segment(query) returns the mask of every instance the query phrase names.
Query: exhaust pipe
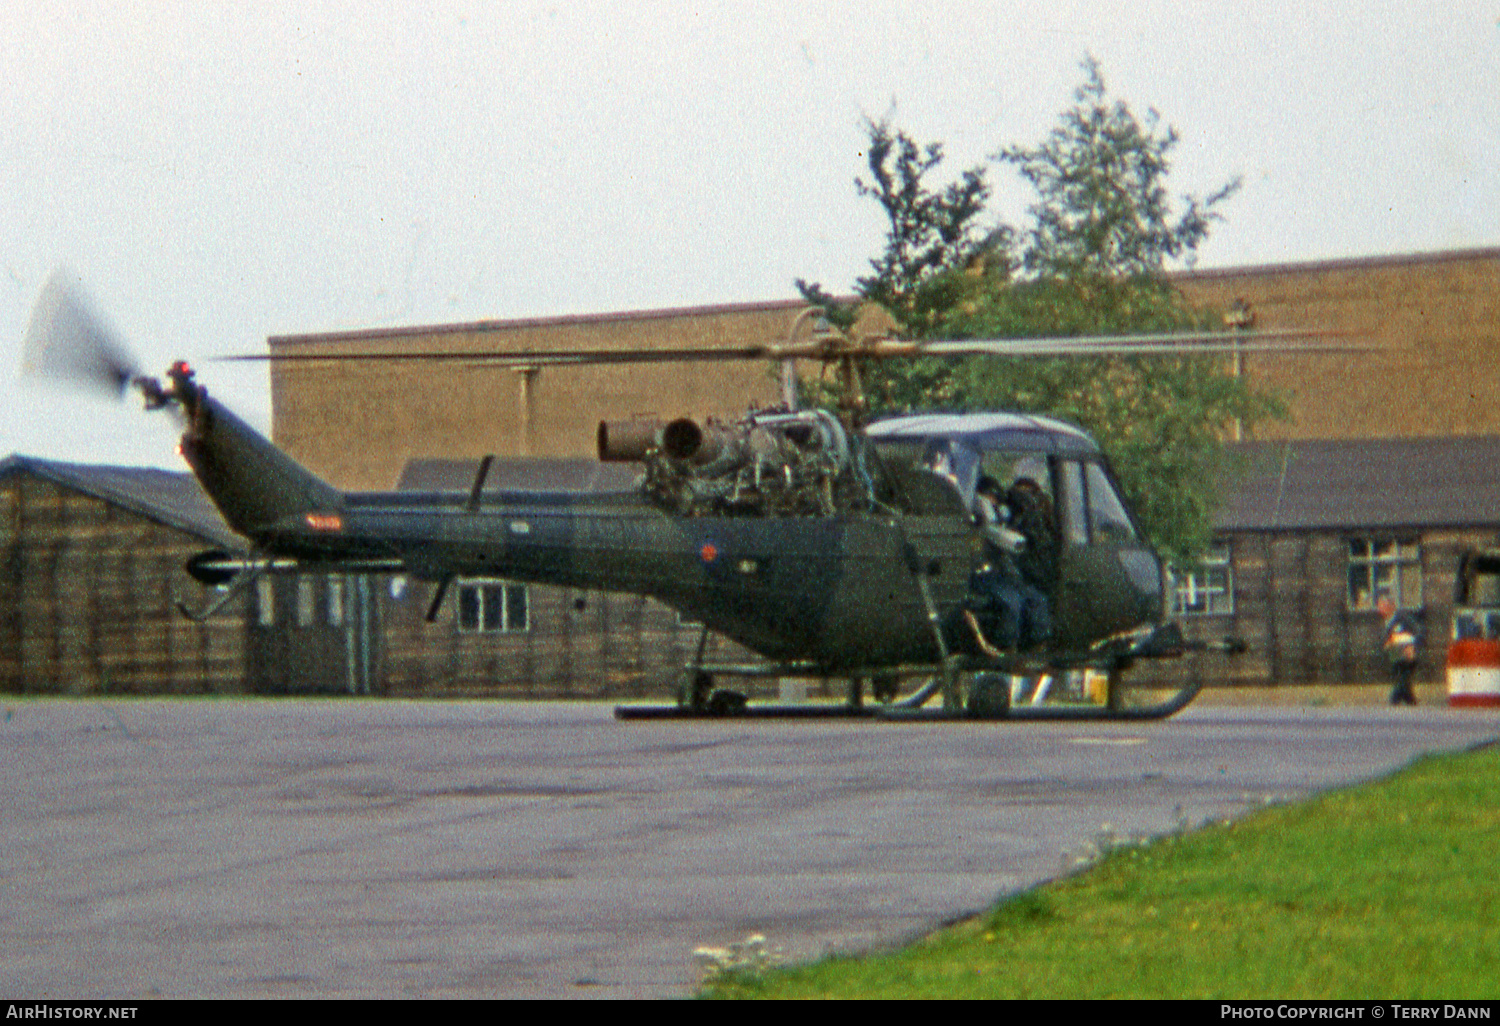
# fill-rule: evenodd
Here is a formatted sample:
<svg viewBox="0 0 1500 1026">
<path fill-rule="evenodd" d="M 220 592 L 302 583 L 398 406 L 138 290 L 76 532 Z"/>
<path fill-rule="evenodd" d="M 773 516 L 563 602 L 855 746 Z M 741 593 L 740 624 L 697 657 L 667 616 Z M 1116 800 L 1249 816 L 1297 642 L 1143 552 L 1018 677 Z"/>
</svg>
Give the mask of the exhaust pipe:
<svg viewBox="0 0 1500 1026">
<path fill-rule="evenodd" d="M 660 448 L 662 432 L 666 423 L 656 419 L 632 419 L 615 421 L 601 421 L 598 426 L 596 437 L 598 459 L 603 462 L 637 462 L 643 460 L 650 450 Z"/>
</svg>

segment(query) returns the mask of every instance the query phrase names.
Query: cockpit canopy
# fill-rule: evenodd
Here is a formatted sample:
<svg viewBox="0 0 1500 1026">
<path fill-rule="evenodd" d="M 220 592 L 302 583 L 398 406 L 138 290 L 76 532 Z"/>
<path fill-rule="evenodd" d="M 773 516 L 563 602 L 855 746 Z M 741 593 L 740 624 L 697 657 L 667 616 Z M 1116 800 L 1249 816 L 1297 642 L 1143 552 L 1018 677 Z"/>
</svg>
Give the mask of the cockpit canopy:
<svg viewBox="0 0 1500 1026">
<path fill-rule="evenodd" d="M 877 441 L 940 439 L 967 445 L 975 449 L 1009 449 L 1078 456 L 1097 454 L 1099 447 L 1088 434 L 1076 426 L 1049 417 L 1004 412 L 964 414 L 928 414 L 894 417 L 875 422 L 865 427 L 865 435 Z"/>
<path fill-rule="evenodd" d="M 1013 413 L 917 415 L 892 418 L 869 425 L 864 432 L 874 446 L 898 503 L 909 512 L 927 515 L 965 514 L 973 510 L 980 483 L 990 478 L 1004 491 L 1026 478 L 1035 483 L 1057 513 L 1062 540 L 1076 544 L 1133 542 L 1139 533 L 1108 471 L 1097 443 L 1080 428 L 1052 418 Z"/>
<path fill-rule="evenodd" d="M 913 497 L 923 510 L 935 514 L 970 508 L 979 482 L 989 476 L 1007 487 L 1020 477 L 1031 477 L 1049 494 L 1053 491 L 1048 456 L 1098 457 L 1098 445 L 1080 428 L 1050 418 L 1012 413 L 977 414 L 939 414 L 898 417 L 874 423 L 866 428 L 866 436 L 873 442 L 886 469 L 922 498 Z M 950 488 L 932 487 L 933 481 L 949 483 Z"/>
</svg>

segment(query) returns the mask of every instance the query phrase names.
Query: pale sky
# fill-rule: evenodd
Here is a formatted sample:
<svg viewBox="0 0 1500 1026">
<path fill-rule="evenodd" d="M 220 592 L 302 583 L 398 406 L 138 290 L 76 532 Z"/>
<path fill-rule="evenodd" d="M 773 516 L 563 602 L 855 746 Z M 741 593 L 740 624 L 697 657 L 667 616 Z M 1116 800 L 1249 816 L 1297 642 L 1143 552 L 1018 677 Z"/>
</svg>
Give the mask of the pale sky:
<svg viewBox="0 0 1500 1026">
<path fill-rule="evenodd" d="M 603 3 L 581 2 L 218 2 L 9 0 L 0 7 L 1 330 L 14 368 L 36 294 L 55 265 L 71 267 L 152 370 L 180 356 L 196 361 L 208 387 L 264 428 L 269 421 L 265 371 L 203 362 L 215 354 L 263 351 L 266 335 L 794 298 L 798 276 L 846 292 L 882 244 L 881 213 L 852 187 L 862 170 L 862 118 L 886 116 L 920 140 L 944 142 L 953 174 L 1011 144 L 1039 142 L 1071 100 L 1085 54 L 1098 58 L 1111 92 L 1142 113 L 1153 107 L 1182 135 L 1171 180 L 1174 192 L 1207 193 L 1237 174 L 1245 181 L 1199 256 L 1204 268 L 1500 245 L 1500 0 L 1429 2 L 1045 2 Z M 0 373 L 5 411 L 0 453 L 177 467 L 170 421 L 16 380 L 14 370 Z M 996 213 L 1015 224 L 1032 198 L 1009 170 L 995 168 Z"/>
</svg>

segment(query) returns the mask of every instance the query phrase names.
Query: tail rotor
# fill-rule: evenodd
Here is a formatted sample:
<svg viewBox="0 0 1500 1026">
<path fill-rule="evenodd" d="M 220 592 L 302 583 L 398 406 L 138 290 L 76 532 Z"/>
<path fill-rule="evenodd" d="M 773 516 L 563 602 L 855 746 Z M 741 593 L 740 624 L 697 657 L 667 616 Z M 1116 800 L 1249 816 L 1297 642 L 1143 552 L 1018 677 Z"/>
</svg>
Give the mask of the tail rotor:
<svg viewBox="0 0 1500 1026">
<path fill-rule="evenodd" d="M 48 279 L 35 306 L 23 343 L 21 371 L 23 375 L 62 382 L 120 397 L 142 377 L 138 364 L 116 331 L 96 311 L 71 274 L 59 268 Z"/>
</svg>

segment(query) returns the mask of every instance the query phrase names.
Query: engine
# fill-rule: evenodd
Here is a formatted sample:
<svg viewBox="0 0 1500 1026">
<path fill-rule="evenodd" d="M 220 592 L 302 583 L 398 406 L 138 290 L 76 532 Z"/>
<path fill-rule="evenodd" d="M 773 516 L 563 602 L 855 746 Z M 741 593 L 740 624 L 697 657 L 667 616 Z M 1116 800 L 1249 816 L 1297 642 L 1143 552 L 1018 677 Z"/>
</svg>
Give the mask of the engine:
<svg viewBox="0 0 1500 1026">
<path fill-rule="evenodd" d="M 831 515 L 843 509 L 868 508 L 872 492 L 861 449 L 852 443 L 842 424 L 826 410 L 755 413 L 735 423 L 698 422 L 685 418 L 669 421 L 642 420 L 601 422 L 597 433 L 599 459 L 643 463 L 642 493 L 655 505 L 681 515 L 714 516 L 770 516 Z"/>
</svg>

